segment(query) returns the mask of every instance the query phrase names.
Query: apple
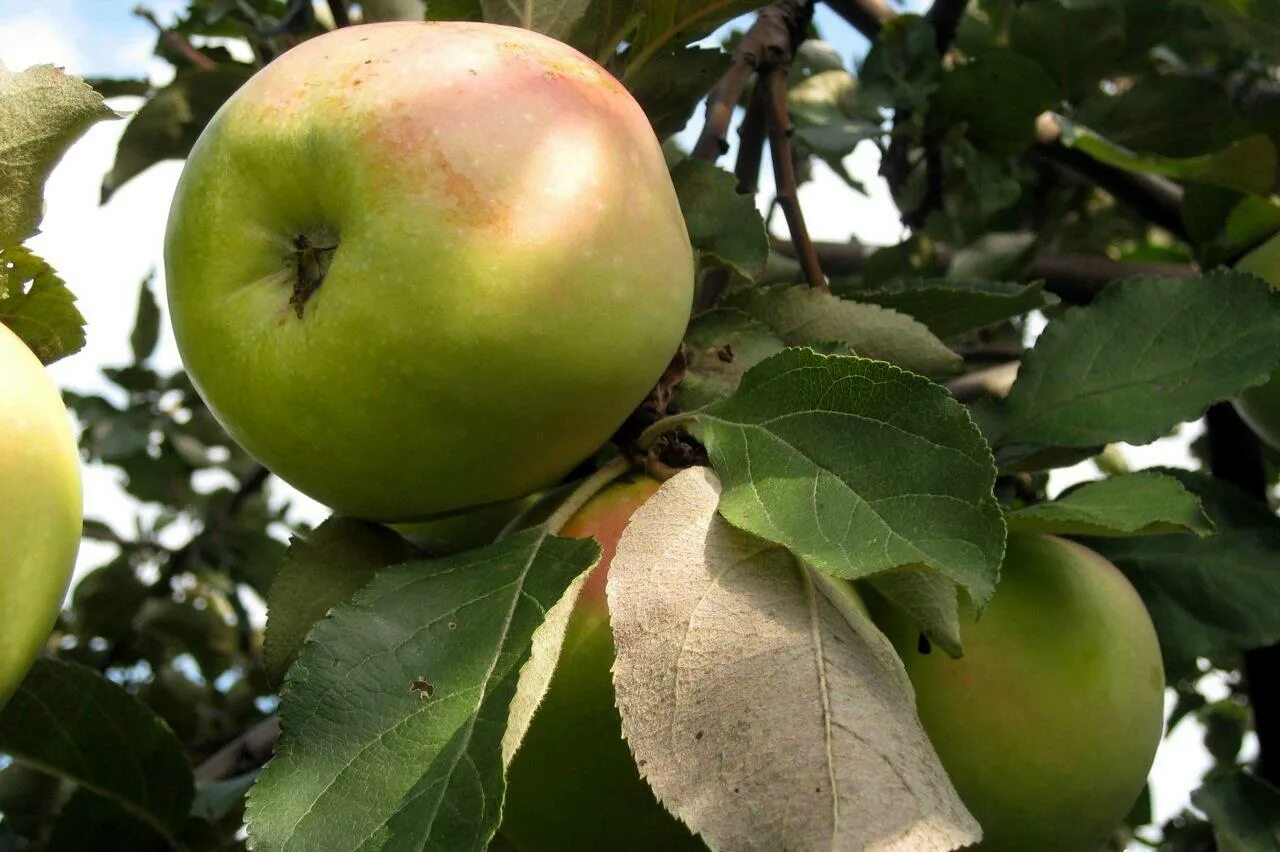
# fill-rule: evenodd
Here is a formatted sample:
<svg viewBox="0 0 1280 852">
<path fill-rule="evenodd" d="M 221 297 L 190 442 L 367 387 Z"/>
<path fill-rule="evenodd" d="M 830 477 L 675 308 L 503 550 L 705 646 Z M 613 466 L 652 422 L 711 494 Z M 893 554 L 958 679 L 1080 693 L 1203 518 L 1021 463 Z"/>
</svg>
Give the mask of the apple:
<svg viewBox="0 0 1280 852">
<path fill-rule="evenodd" d="M 82 522 L 82 502 L 78 451 L 66 408 L 42 364 L 18 337 L 0 323 L 0 707 L 7 701 L 40 651 L 53 626 L 67 588 L 79 546 Z"/>
<path fill-rule="evenodd" d="M 555 481 L 599 448 L 651 390 L 680 344 L 692 303 L 693 254 L 660 146 L 641 108 L 613 76 L 568 46 L 526 29 L 464 22 L 389 22 L 338 29 L 292 48 L 255 75 L 219 110 L 194 146 L 176 190 L 164 243 L 168 296 L 177 343 L 192 380 L 228 433 L 275 474 L 336 511 L 374 521 L 405 521 L 525 496 Z"/>
<path fill-rule="evenodd" d="M 522 852 L 577 850 L 608 850 L 616 852 L 659 850 L 705 849 L 704 845 L 658 802 L 639 772 L 622 735 L 610 672 L 615 652 L 605 592 L 607 573 L 619 539 L 631 515 L 660 485 L 648 476 L 616 482 L 597 495 L 572 517 L 560 534 L 573 537 L 595 537 L 602 547 L 602 558 L 585 583 L 569 621 L 561 657 L 550 686 L 509 769 L 501 836 Z"/>
<path fill-rule="evenodd" d="M 1247 389 L 1233 403 L 1241 417 L 1257 435 L 1272 447 L 1280 451 L 1280 369 L 1277 369 L 1266 384 Z M 1259 276 L 1275 287 L 1280 287 L 1280 235 L 1276 235 L 1240 260 L 1236 268 Z"/>
<path fill-rule="evenodd" d="M 991 852 L 1096 852 L 1124 819 L 1143 788 L 1163 727 L 1164 671 L 1154 628 L 1140 597 L 1119 570 L 1100 555 L 1076 543 L 1047 535 L 1011 535 L 997 590 L 985 614 L 975 622 L 972 608 L 964 607 L 962 629 L 964 656 L 957 660 L 927 646 L 906 618 L 868 594 L 877 621 L 896 646 L 914 686 L 920 718 L 961 798 L 984 829 L 984 840 L 977 848 Z"/>
</svg>

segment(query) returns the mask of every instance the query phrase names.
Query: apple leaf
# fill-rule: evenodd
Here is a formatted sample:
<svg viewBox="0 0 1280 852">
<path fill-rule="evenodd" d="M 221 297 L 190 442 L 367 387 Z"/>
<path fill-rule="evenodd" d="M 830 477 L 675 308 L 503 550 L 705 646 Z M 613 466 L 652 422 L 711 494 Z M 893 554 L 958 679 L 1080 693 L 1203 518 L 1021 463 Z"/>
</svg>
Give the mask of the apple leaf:
<svg viewBox="0 0 1280 852">
<path fill-rule="evenodd" d="M 433 20 L 461 20 L 480 17 L 479 0 L 468 2 L 464 0 L 437 0 L 428 4 L 425 0 L 363 0 L 361 7 L 364 23 L 405 20 L 420 21 L 427 17 Z M 454 14 L 438 14 L 448 9 Z"/>
<path fill-rule="evenodd" d="M 626 64 L 623 81 L 629 83 L 647 62 L 670 45 L 688 45 L 710 34 L 723 23 L 765 5 L 764 0 L 635 0 L 626 4 L 631 7 L 638 23 L 630 33 L 629 46 L 625 54 Z"/>
<path fill-rule="evenodd" d="M 310 846 L 396 850 L 405 848 L 484 849 L 500 823 L 505 768 L 541 695 L 528 681 L 545 689 L 574 596 L 584 574 L 599 558 L 595 541 L 563 539 L 534 530 L 518 533 L 489 546 L 438 559 L 410 562 L 386 568 L 313 628 L 287 678 L 281 705 L 282 732 L 276 755 L 250 793 L 247 815 L 251 845 L 258 851 Z M 537 635 L 547 615 L 559 638 Z"/>
<path fill-rule="evenodd" d="M 937 336 L 944 339 L 992 325 L 1035 310 L 1058 304 L 1057 297 L 1044 292 L 1044 281 L 1023 284 L 1012 282 L 942 279 L 915 279 L 887 283 L 870 287 L 841 286 L 840 282 L 833 282 L 833 287 L 842 297 L 879 305 L 909 315 L 925 325 Z"/>
<path fill-rule="evenodd" d="M 1247 771 L 1238 770 L 1210 775 L 1204 785 L 1192 793 L 1192 801 L 1211 821 L 1218 852 L 1257 852 L 1263 850 L 1280 848 L 1280 790 Z"/>
<path fill-rule="evenodd" d="M 14 245 L 0 249 L 0 322 L 16 334 L 45 365 L 79 351 L 85 344 L 84 318 L 75 304 L 75 296 L 49 264 L 22 245 Z"/>
<path fill-rule="evenodd" d="M 130 336 L 130 344 L 135 364 L 141 364 L 153 353 L 159 339 L 160 321 L 159 308 L 152 289 L 154 271 L 141 284 L 133 331 Z"/>
<path fill-rule="evenodd" d="M 40 658 L 0 712 L 0 751 L 22 762 L 73 783 L 101 797 L 178 848 L 173 838 L 186 819 L 193 795 L 192 772 L 186 755 L 172 731 L 140 700 L 85 666 Z"/>
<path fill-rule="evenodd" d="M 643 108 L 659 138 L 665 138 L 684 129 L 692 113 L 730 64 L 730 56 L 718 48 L 680 47 L 657 55 L 634 78 L 628 81 L 628 88 Z"/>
<path fill-rule="evenodd" d="M 413 558 L 414 548 L 400 536 L 382 525 L 336 516 L 328 519 L 313 531 L 295 536 L 271 585 L 267 599 L 268 619 L 263 640 L 263 663 L 273 683 L 280 683 L 295 659 L 309 630 L 334 606 L 347 599 L 384 567 Z"/>
<path fill-rule="evenodd" d="M 1083 484 L 1053 501 L 1016 509 L 1006 515 L 1010 531 L 1069 535 L 1124 536 L 1155 535 L 1190 532 L 1202 537 L 1213 533 L 1213 524 L 1205 515 L 1198 498 L 1173 477 L 1151 471 L 1143 471 Z"/>
<path fill-rule="evenodd" d="M 625 736 L 643 775 L 665 805 L 716 849 L 781 848 L 899 848 L 948 851 L 975 842 L 982 833 L 955 793 L 915 713 L 913 691 L 895 651 L 866 616 L 850 585 L 812 570 L 785 549 L 736 530 L 718 517 L 719 483 L 707 468 L 690 468 L 673 477 L 635 513 L 619 543 L 606 585 L 617 652 L 613 680 Z"/>
<path fill-rule="evenodd" d="M 133 115 L 120 140 L 112 169 L 103 180 L 101 195 L 104 203 L 128 181 L 154 164 L 163 160 L 185 158 L 201 132 L 217 110 L 253 73 L 253 67 L 237 64 L 223 64 L 211 69 L 191 68 L 180 70 L 173 82 L 159 91 Z"/>
<path fill-rule="evenodd" d="M 1280 572 L 1276 571 L 1276 553 L 1280 552 L 1280 519 L 1266 507 L 1227 484 L 1206 475 L 1163 468 L 1160 472 L 1174 478 L 1200 499 L 1206 514 L 1219 533 L 1213 537 L 1168 536 L 1084 539 L 1086 544 L 1119 566 L 1141 594 L 1156 627 L 1167 669 L 1172 672 L 1186 671 L 1197 659 L 1259 647 L 1280 641 Z"/>
<path fill-rule="evenodd" d="M 710 258 L 733 269 L 737 274 L 750 279 L 766 260 L 769 248 L 764 224 L 751 196 L 737 194 L 735 177 L 729 173 L 701 160 L 685 158 L 670 171 L 693 248 L 704 258 Z"/>
<path fill-rule="evenodd" d="M 1239 115 L 1223 82 L 1212 77 L 1187 74 L 1159 74 L 1139 77 L 1134 86 L 1122 88 L 1115 94 L 1100 89 L 1083 102 L 1076 116 L 1079 123 L 1092 129 L 1113 143 L 1129 149 L 1176 157 L 1186 157 L 1220 149 L 1247 134 L 1249 125 Z"/>
<path fill-rule="evenodd" d="M 804 349 L 790 349 L 765 360 L 747 372 L 733 396 L 688 415 L 690 431 L 706 446 L 711 462 L 726 485 L 720 508 L 726 519 L 742 529 L 785 546 L 819 570 L 849 580 L 904 566 L 928 565 L 966 588 L 980 608 L 991 596 L 1004 550 L 1004 520 L 992 493 L 996 473 L 989 448 L 966 411 L 943 387 L 884 363 L 848 356 L 823 356 Z"/>
<path fill-rule="evenodd" d="M 966 125 L 966 135 L 981 147 L 1001 153 L 1013 154 L 1031 145 L 1035 139 L 1035 121 L 1038 115 L 1053 105 L 1058 95 L 1057 84 L 1038 63 L 1006 48 L 990 48 L 949 70 L 942 75 L 930 118 L 945 126 Z M 992 91 L 1000 91 L 1002 96 L 996 100 L 990 97 Z"/>
<path fill-rule="evenodd" d="M 685 410 L 699 408 L 726 397 L 732 393 L 747 370 L 764 359 L 785 349 L 786 345 L 769 327 L 734 308 L 716 308 L 696 316 L 691 321 L 684 341 L 688 348 L 686 373 L 679 388 L 681 407 Z"/>
<path fill-rule="evenodd" d="M 954 658 L 959 658 L 963 652 L 957 593 L 955 583 L 936 571 L 926 567 L 904 566 L 870 576 L 866 579 L 876 591 L 904 612 L 930 641 Z"/>
<path fill-rule="evenodd" d="M 88 84 L 51 65 L 38 65 L 16 74 L 0 66 L 0 176 L 0 248 L 15 245 L 35 233 L 43 213 L 43 187 L 53 168 L 69 146 L 96 122 L 118 116 Z"/>
<path fill-rule="evenodd" d="M 854 353 L 865 358 L 886 361 L 908 370 L 926 375 L 952 374 L 961 366 L 961 358 L 945 346 L 926 326 L 909 316 L 879 305 L 850 301 L 803 286 L 782 285 L 766 288 L 744 288 L 728 296 L 722 303 L 736 308 L 765 323 L 787 344 L 802 346 L 837 341 L 848 346 Z"/>
<path fill-rule="evenodd" d="M 511 25 L 533 30 L 563 41 L 568 39 L 570 35 L 591 4 L 593 0 L 479 0 L 485 21 L 493 23 Z"/>
<path fill-rule="evenodd" d="M 1159 175 L 1184 181 L 1191 181 L 1234 190 L 1244 193 L 1267 194 L 1276 179 L 1277 155 L 1274 143 L 1265 134 L 1257 133 L 1246 136 L 1213 153 L 1180 158 L 1132 151 L 1101 136 L 1089 129 L 1059 117 L 1063 143 L 1084 153 L 1101 162 L 1124 170 Z"/>
<path fill-rule="evenodd" d="M 1003 408 L 993 443 L 1086 447 L 1121 441 L 1145 443 L 1161 436 L 1179 422 L 1198 418 L 1209 405 L 1265 381 L 1280 358 L 1280 293 L 1271 293 L 1264 281 L 1246 273 L 1232 272 L 1183 279 L 1147 278 L 1128 279 L 1109 286 L 1088 308 L 1073 308 L 1049 324 L 1026 357 Z"/>
</svg>

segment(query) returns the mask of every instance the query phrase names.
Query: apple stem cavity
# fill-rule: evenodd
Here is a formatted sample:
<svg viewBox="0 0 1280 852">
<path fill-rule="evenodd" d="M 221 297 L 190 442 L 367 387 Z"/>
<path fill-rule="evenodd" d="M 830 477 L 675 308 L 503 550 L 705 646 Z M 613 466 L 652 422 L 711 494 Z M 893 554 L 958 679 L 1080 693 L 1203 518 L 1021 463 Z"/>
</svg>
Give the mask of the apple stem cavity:
<svg viewBox="0 0 1280 852">
<path fill-rule="evenodd" d="M 305 304 L 324 282 L 334 255 L 338 247 L 336 236 L 326 232 L 320 232 L 314 235 L 298 234 L 292 240 L 292 262 L 295 272 L 294 288 L 289 302 L 299 319 L 303 318 Z"/>
</svg>

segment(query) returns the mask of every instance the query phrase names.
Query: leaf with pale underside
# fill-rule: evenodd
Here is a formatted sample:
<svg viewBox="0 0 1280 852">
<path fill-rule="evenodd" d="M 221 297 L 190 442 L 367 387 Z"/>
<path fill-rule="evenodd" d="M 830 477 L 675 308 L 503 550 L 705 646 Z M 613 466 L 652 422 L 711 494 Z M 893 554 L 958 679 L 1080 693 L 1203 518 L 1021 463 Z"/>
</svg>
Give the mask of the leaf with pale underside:
<svg viewBox="0 0 1280 852">
<path fill-rule="evenodd" d="M 500 823 L 505 767 L 549 679 L 569 609 L 562 602 L 600 555 L 596 542 L 552 537 L 530 529 L 483 548 L 443 558 L 405 563 L 381 570 L 365 587 L 314 627 L 289 673 L 281 704 L 282 733 L 276 755 L 250 793 L 247 817 L 254 850 L 333 848 L 369 850 L 429 849 L 484 850 Z M 539 638 L 539 628 L 558 635 Z"/>
<path fill-rule="evenodd" d="M 732 396 L 685 416 L 689 430 L 702 442 L 725 487 L 720 511 L 735 526 L 788 548 L 817 569 L 850 580 L 905 566 L 926 565 L 967 589 L 979 608 L 990 598 L 1004 551 L 1004 519 L 992 493 L 996 472 L 989 447 L 964 408 L 939 385 L 885 363 L 848 356 L 825 356 L 803 349 L 788 349 L 749 370 Z"/>
<path fill-rule="evenodd" d="M 46 179 L 67 148 L 95 122 L 118 116 L 104 102 L 102 96 L 86 83 L 51 65 L 38 65 L 16 74 L 0 66 L 0 248 L 16 244 L 35 233 L 43 212 L 43 190 Z"/>
<path fill-rule="evenodd" d="M 1090 447 L 1118 441 L 1145 443 L 1162 436 L 1178 423 L 1199 417 L 1211 403 L 1232 397 L 1248 387 L 1264 382 L 1280 359 L 1280 293 L 1270 292 L 1265 281 L 1242 272 L 1225 272 L 1194 278 L 1134 278 L 1109 285 L 1090 307 L 1072 309 L 1050 322 L 1026 357 L 1004 405 L 993 443 L 1072 447 Z"/>
<path fill-rule="evenodd" d="M 739 309 L 766 324 L 788 344 L 801 346 L 837 341 L 844 344 L 861 357 L 885 361 L 920 374 L 934 376 L 954 373 L 962 363 L 960 357 L 949 349 L 923 324 L 911 317 L 878 305 L 850 301 L 802 286 L 776 286 L 765 289 L 745 288 L 726 299 L 724 305 Z"/>
<path fill-rule="evenodd" d="M 1155 535 L 1175 533 L 1194 533 L 1199 536 L 1212 535 L 1214 525 L 1205 515 L 1198 498 L 1174 478 L 1154 472 L 1140 472 L 1087 483 L 1052 501 L 1019 508 L 1007 514 L 1009 529 L 1023 532 L 1074 535 L 1115 536 Z"/>
<path fill-rule="evenodd" d="M 922 852 L 953 850 L 978 840 L 981 831 L 956 794 L 916 716 L 911 686 L 893 648 L 870 622 L 849 584 L 810 570 L 785 549 L 736 530 L 717 515 L 720 488 L 713 473 L 693 467 L 672 478 L 636 512 L 623 535 L 611 567 L 607 590 L 617 653 L 613 676 L 625 735 L 642 774 L 665 805 L 716 849 L 874 849 Z"/>
</svg>

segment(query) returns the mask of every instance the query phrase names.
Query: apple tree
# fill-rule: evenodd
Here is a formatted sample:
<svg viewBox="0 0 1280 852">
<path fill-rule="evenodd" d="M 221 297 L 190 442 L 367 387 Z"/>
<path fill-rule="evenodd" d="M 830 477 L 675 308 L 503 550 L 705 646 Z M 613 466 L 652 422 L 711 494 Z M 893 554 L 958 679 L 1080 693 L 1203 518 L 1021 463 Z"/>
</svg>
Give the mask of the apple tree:
<svg viewBox="0 0 1280 852">
<path fill-rule="evenodd" d="M 879 1 L 433 0 L 191 0 L 172 18 L 140 8 L 172 79 L 77 79 L 50 65 L 0 70 L 0 850 L 699 849 L 1280 850 L 1280 76 L 1280 14 L 1270 4 L 1196 0 L 942 0 L 899 7 Z M 27 244 L 40 227 L 45 181 L 68 146 L 97 121 L 126 121 L 101 202 L 160 160 L 186 160 L 168 222 L 163 277 L 142 283 L 132 328 L 86 327 L 74 297 L 95 282 L 65 280 Z M 902 225 L 894 244 L 815 241 L 815 222 L 845 213 L 802 203 L 802 188 L 835 181 L 868 192 L 853 151 L 874 151 Z M 1155 819 L 1152 766 L 1160 742 L 1194 725 L 1212 764 L 1179 814 Z M 101 366 L 101 393 L 57 393 L 43 367 L 79 351 L 87 333 L 129 338 L 131 362 Z M 135 523 L 122 531 L 79 500 L 79 462 L 122 482 Z M 1134 447 L 1182 440 L 1195 464 L 1133 468 Z M 63 597 L 81 536 L 111 548 Z M 334 510 L 312 529 L 287 511 L 297 491 Z M 163 324 L 172 325 L 185 370 L 155 364 Z"/>
</svg>

